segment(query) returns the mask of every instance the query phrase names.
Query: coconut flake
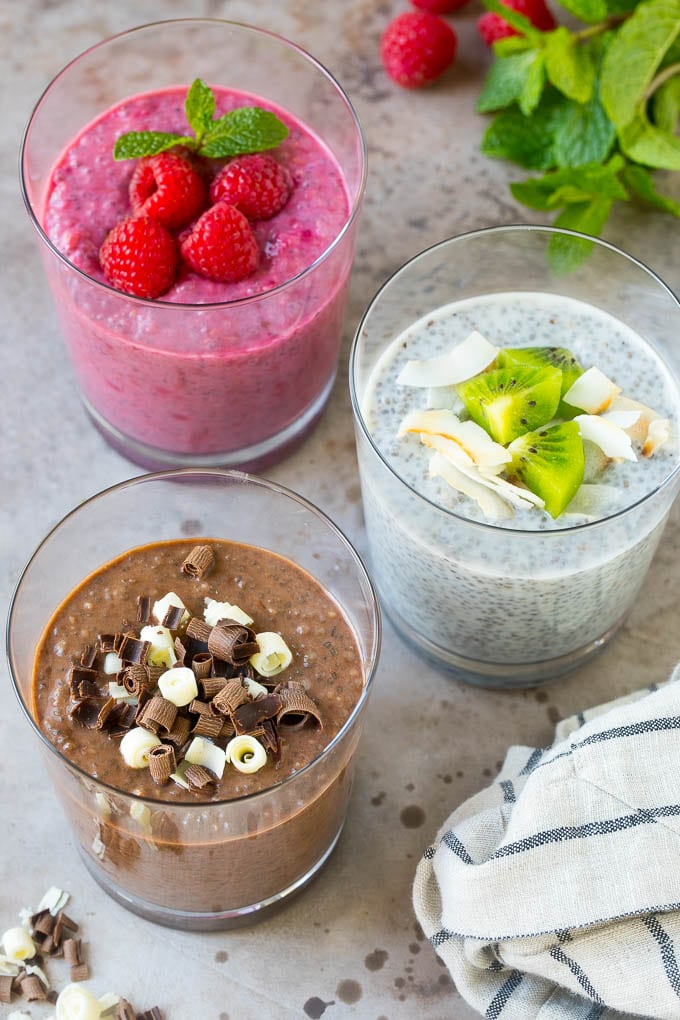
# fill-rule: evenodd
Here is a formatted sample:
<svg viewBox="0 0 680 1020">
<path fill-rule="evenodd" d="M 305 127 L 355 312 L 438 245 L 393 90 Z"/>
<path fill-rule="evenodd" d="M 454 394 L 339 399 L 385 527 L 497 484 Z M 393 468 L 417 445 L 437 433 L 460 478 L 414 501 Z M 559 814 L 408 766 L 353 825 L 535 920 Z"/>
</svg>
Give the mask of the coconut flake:
<svg viewBox="0 0 680 1020">
<path fill-rule="evenodd" d="M 446 354 L 422 361 L 415 360 L 407 362 L 397 378 L 397 384 L 428 388 L 453 385 L 473 377 L 488 367 L 496 359 L 499 348 L 491 344 L 477 331 L 473 331 L 466 339 Z"/>
<path fill-rule="evenodd" d="M 453 488 L 476 501 L 487 519 L 502 520 L 513 517 L 512 507 L 494 491 L 464 474 L 446 458 L 435 451 L 430 458 L 429 473 L 431 477 L 440 477 Z"/>
<path fill-rule="evenodd" d="M 566 510 L 567 513 L 595 518 L 601 517 L 621 506 L 622 490 L 615 486 L 603 484 L 596 484 L 582 483 Z"/>
<path fill-rule="evenodd" d="M 47 908 L 52 916 L 56 916 L 66 905 L 70 898 L 70 894 L 52 885 L 47 891 L 42 898 L 37 908 L 36 914 Z"/>
<path fill-rule="evenodd" d="M 641 412 L 632 410 L 610 410 L 601 415 L 603 419 L 630 433 L 630 431 L 636 424 L 639 420 L 641 416 Z"/>
<path fill-rule="evenodd" d="M 634 441 L 642 443 L 646 440 L 651 422 L 660 419 L 660 415 L 646 405 L 620 394 L 611 403 L 608 410 L 612 413 L 637 411 L 639 416 L 636 422 L 626 429 Z"/>
<path fill-rule="evenodd" d="M 429 388 L 426 400 L 428 408 L 450 410 L 459 415 L 463 411 L 465 407 L 464 403 L 457 393 L 455 386 L 452 385 L 448 386 L 434 386 Z"/>
<path fill-rule="evenodd" d="M 573 420 L 578 424 L 582 438 L 597 444 L 606 456 L 614 459 L 636 461 L 637 458 L 632 448 L 631 437 L 621 428 L 600 416 L 588 414 L 576 416 Z"/>
<path fill-rule="evenodd" d="M 563 401 L 573 407 L 582 409 L 591 415 L 596 415 L 609 408 L 615 397 L 621 393 L 621 389 L 606 376 L 597 367 L 591 367 L 581 375 L 563 395 Z"/>
<path fill-rule="evenodd" d="M 421 442 L 433 449 L 452 462 L 457 469 L 474 483 L 489 489 L 514 506 L 521 509 L 529 509 L 535 506 L 543 507 L 544 503 L 542 499 L 526 489 L 522 489 L 491 472 L 477 466 L 465 452 L 459 449 L 454 441 L 438 435 L 432 436 L 421 434 Z"/>
<path fill-rule="evenodd" d="M 642 448 L 642 455 L 647 458 L 651 457 L 658 448 L 671 439 L 671 433 L 670 422 L 666 419 L 658 418 L 650 422 L 646 439 Z"/>
<path fill-rule="evenodd" d="M 490 467 L 500 470 L 502 466 L 512 460 L 512 456 L 502 445 L 495 442 L 482 427 L 472 421 L 462 422 L 453 412 L 446 410 L 417 410 L 409 413 L 402 422 L 397 436 L 402 436 L 408 432 L 443 436 L 456 442 L 473 462 L 479 466 Z"/>
</svg>

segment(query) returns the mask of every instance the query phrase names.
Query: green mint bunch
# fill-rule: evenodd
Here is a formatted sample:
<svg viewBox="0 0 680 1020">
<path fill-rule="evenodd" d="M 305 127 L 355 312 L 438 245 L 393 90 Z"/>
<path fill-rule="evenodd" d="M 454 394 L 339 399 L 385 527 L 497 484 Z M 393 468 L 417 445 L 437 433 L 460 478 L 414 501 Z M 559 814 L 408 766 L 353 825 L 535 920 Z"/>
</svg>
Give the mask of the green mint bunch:
<svg viewBox="0 0 680 1020">
<path fill-rule="evenodd" d="M 288 136 L 288 128 L 274 114 L 257 107 L 239 107 L 215 120 L 215 97 L 211 88 L 201 79 L 196 79 L 189 88 L 185 101 L 185 116 L 194 136 L 152 131 L 136 131 L 125 133 L 116 140 L 113 155 L 117 161 L 154 155 L 180 145 L 208 158 L 223 158 L 275 148 Z"/>
<path fill-rule="evenodd" d="M 680 118 L 680 0 L 561 0 L 561 5 L 587 26 L 573 31 L 563 26 L 543 33 L 522 15 L 493 0 L 483 0 L 488 9 L 502 16 L 519 34 L 494 43 L 496 57 L 477 103 L 478 112 L 495 114 L 481 142 L 484 155 L 510 160 L 529 170 L 541 171 L 543 175 L 510 185 L 514 198 L 534 209 L 557 213 L 554 225 L 597 236 L 601 231 L 616 201 L 627 201 L 633 196 L 658 209 L 680 217 L 680 203 L 658 191 L 654 171 L 680 171 L 680 138 L 676 133 Z M 557 235 L 551 242 L 549 257 L 554 271 L 566 272 L 587 258 L 593 244 Z"/>
</svg>

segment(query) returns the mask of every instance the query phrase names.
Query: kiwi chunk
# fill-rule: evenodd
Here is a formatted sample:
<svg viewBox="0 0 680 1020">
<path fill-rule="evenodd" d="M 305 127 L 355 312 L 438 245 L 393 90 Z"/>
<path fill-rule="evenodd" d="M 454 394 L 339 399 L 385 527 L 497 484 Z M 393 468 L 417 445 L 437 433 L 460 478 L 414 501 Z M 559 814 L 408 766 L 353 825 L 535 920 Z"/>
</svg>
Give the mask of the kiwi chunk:
<svg viewBox="0 0 680 1020">
<path fill-rule="evenodd" d="M 559 368 L 562 373 L 561 397 L 585 371 L 574 354 L 566 348 L 558 347 L 537 346 L 522 348 L 508 348 L 500 350 L 497 360 L 499 367 L 508 367 L 527 364 L 543 367 L 550 367 Z M 563 418 L 573 418 L 580 411 L 561 400 L 557 409 L 557 416 Z"/>
<path fill-rule="evenodd" d="M 544 500 L 546 510 L 555 519 L 562 513 L 574 497 L 583 480 L 585 464 L 584 449 L 578 425 L 573 420 L 528 433 L 514 440 L 508 447 L 514 458 L 509 466 L 509 474 L 518 478 L 533 492 Z"/>
<path fill-rule="evenodd" d="M 484 372 L 458 385 L 456 389 L 472 419 L 489 433 L 495 441 L 504 445 L 521 435 L 545 424 L 553 418 L 560 400 L 562 375 L 560 370 L 552 367 L 538 367 L 530 365 L 519 365 Z"/>
</svg>

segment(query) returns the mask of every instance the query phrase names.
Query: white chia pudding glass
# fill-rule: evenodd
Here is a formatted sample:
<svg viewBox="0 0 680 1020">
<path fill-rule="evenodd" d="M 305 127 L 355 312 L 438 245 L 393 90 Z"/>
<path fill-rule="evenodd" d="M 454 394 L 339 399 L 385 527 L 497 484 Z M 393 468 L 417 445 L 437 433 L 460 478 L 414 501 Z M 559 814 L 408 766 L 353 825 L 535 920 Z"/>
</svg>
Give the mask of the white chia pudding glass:
<svg viewBox="0 0 680 1020">
<path fill-rule="evenodd" d="M 361 323 L 352 350 L 350 376 L 362 493 L 374 577 L 384 608 L 402 637 L 421 653 L 462 680 L 483 686 L 522 687 L 549 681 L 583 664 L 612 636 L 634 604 L 679 487 L 680 381 L 680 303 L 663 282 L 642 264 L 608 244 L 546 227 L 516 226 L 482 230 L 445 241 L 425 251 L 397 271 L 376 295 Z M 429 458 L 416 435 L 396 436 L 407 412 L 426 407 L 425 391 L 395 382 L 406 361 L 428 359 L 449 351 L 476 329 L 497 347 L 555 346 L 569 348 L 585 368 L 597 366 L 631 397 L 671 420 L 671 440 L 651 457 L 608 465 L 602 478 L 615 498 L 598 518 L 566 512 L 554 520 L 543 510 L 515 510 L 513 517 L 500 523 L 486 519 L 475 502 L 428 473 Z M 550 268 L 549 251 L 562 244 L 593 244 L 589 259 L 570 273 L 555 275 Z"/>
</svg>

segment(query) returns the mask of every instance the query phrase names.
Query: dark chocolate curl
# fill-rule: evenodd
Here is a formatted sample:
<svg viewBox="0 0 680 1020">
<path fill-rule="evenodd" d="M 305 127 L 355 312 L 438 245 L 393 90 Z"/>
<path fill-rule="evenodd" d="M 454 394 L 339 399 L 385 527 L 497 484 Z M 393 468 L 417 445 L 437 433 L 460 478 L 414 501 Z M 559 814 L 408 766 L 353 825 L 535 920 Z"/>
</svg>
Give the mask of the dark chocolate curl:
<svg viewBox="0 0 680 1020">
<path fill-rule="evenodd" d="M 72 720 L 89 729 L 96 728 L 101 710 L 109 699 L 102 697 L 87 697 L 72 705 L 69 709 L 69 715 Z"/>
<path fill-rule="evenodd" d="M 277 715 L 277 724 L 285 725 L 292 729 L 301 729 L 310 721 L 315 722 L 319 729 L 323 729 L 323 723 L 317 706 L 307 694 L 303 685 L 291 680 L 286 686 L 282 686 L 277 689 L 277 693 L 283 705 Z"/>
<path fill-rule="evenodd" d="M 193 548 L 182 564 L 181 570 L 184 574 L 193 578 L 200 579 L 210 570 L 214 563 L 214 553 L 210 546 L 200 545 Z"/>
<path fill-rule="evenodd" d="M 186 611 L 183 607 L 171 605 L 170 604 L 162 621 L 163 626 L 171 630 L 177 630 Z"/>
<path fill-rule="evenodd" d="M 281 710 L 283 706 L 282 700 L 278 694 L 269 694 L 261 697 L 256 700 L 246 703 L 235 709 L 231 717 L 237 734 L 240 735 L 252 732 L 260 726 L 264 720 L 275 717 Z"/>
<path fill-rule="evenodd" d="M 81 653 L 80 662 L 81 666 L 87 668 L 91 668 L 94 664 L 96 660 L 97 650 L 96 645 L 89 644 L 85 645 Z"/>
<path fill-rule="evenodd" d="M 149 596 L 141 595 L 137 597 L 137 612 L 136 621 L 138 625 L 142 626 L 148 623 L 150 619 L 152 601 Z"/>
<path fill-rule="evenodd" d="M 88 697 L 95 697 L 100 693 L 96 682 L 98 674 L 95 669 L 78 666 L 72 666 L 67 673 L 67 679 L 70 689 L 71 696 L 75 699 L 80 699 Z"/>
<path fill-rule="evenodd" d="M 192 617 L 187 624 L 186 633 L 187 637 L 191 638 L 202 644 L 207 645 L 212 628 L 204 621 L 197 617 Z"/>
<path fill-rule="evenodd" d="M 145 663 L 151 648 L 151 642 L 142 640 L 126 634 L 123 639 L 118 650 L 119 657 L 125 662 L 134 663 L 134 664 Z"/>
<path fill-rule="evenodd" d="M 149 666 L 141 663 L 126 666 L 118 675 L 118 681 L 126 690 L 130 696 L 139 697 L 142 689 L 150 690 L 156 685 L 151 679 Z"/>
<path fill-rule="evenodd" d="M 181 667 L 185 665 L 185 661 L 187 650 L 184 644 L 179 637 L 176 637 L 174 643 L 175 652 L 177 656 L 177 661 L 175 664 L 176 667 Z"/>
<path fill-rule="evenodd" d="M 165 735 L 165 739 L 171 742 L 175 747 L 180 748 L 186 743 L 189 737 L 191 729 L 191 723 L 189 719 L 183 716 L 178 715 L 175 721 L 173 728 Z"/>
<path fill-rule="evenodd" d="M 115 650 L 116 640 L 117 635 L 109 633 L 98 634 L 98 639 L 100 651 L 104 653 Z"/>
<path fill-rule="evenodd" d="M 148 758 L 150 773 L 153 781 L 159 785 L 163 785 L 169 781 L 171 774 L 176 770 L 176 760 L 174 748 L 168 744 L 162 744 L 151 749 L 148 754 Z"/>
</svg>

